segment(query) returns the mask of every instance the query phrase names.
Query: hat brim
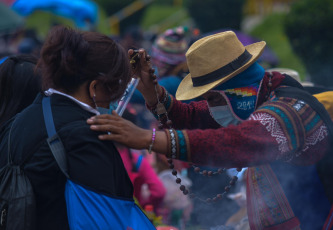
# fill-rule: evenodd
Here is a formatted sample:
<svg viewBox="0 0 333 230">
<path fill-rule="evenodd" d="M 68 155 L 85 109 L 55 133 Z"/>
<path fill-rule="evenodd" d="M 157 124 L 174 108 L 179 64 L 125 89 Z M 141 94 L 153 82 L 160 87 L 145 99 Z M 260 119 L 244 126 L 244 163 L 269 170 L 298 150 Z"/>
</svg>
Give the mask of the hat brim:
<svg viewBox="0 0 333 230">
<path fill-rule="evenodd" d="M 192 82 L 191 73 L 186 76 L 181 82 L 178 87 L 176 94 L 176 99 L 179 100 L 189 100 L 198 97 L 202 95 L 213 88 L 229 80 L 233 77 L 246 69 L 258 59 L 262 53 L 266 45 L 266 41 L 263 41 L 255 43 L 245 46 L 246 50 L 251 54 L 252 54 L 252 58 L 245 64 L 240 68 L 226 76 L 218 80 L 208 84 L 202 86 L 194 87 Z"/>
</svg>

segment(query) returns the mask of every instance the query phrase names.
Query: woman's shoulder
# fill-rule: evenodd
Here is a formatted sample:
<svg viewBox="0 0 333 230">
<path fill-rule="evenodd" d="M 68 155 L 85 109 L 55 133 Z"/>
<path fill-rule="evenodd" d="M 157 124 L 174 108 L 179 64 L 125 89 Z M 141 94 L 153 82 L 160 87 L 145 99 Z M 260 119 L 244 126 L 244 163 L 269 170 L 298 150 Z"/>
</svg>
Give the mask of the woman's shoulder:
<svg viewBox="0 0 333 230">
<path fill-rule="evenodd" d="M 115 152 L 117 151 L 112 141 L 103 141 L 98 138 L 98 135 L 102 134 L 102 132 L 98 132 L 91 130 L 89 125 L 86 122 L 86 120 L 78 120 L 65 124 L 58 132 L 58 133 L 62 139 L 63 142 L 67 143 L 68 146 L 94 146 L 95 149 L 101 148 L 102 149 L 108 149 L 108 151 L 112 150 Z"/>
</svg>

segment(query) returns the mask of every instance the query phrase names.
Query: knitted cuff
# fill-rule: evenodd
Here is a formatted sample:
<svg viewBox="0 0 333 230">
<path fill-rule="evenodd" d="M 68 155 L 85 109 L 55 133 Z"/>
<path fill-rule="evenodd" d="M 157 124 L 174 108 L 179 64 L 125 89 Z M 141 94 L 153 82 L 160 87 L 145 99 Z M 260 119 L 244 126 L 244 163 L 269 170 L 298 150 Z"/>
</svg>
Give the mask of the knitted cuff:
<svg viewBox="0 0 333 230">
<path fill-rule="evenodd" d="M 180 159 L 178 160 L 186 161 L 190 160 L 190 155 L 188 138 L 186 132 L 187 131 L 183 131 L 171 129 L 165 129 L 165 130 L 167 137 L 167 152 L 166 156 L 170 158 Z M 175 155 L 174 156 L 174 157 L 171 156 Z"/>
</svg>

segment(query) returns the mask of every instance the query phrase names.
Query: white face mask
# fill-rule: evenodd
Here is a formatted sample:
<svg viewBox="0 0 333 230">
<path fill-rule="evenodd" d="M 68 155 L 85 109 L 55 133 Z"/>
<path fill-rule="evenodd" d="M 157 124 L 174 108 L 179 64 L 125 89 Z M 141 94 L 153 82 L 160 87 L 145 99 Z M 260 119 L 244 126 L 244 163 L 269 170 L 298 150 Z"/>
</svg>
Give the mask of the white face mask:
<svg viewBox="0 0 333 230">
<path fill-rule="evenodd" d="M 109 104 L 109 108 L 97 107 L 96 108 L 101 115 L 104 114 L 111 114 L 114 109 L 115 111 L 118 105 L 118 101 L 114 101 L 116 102 L 112 102 Z"/>
<path fill-rule="evenodd" d="M 211 114 L 214 120 L 223 127 L 226 127 L 231 124 L 237 125 L 236 124 L 240 123 L 240 120 L 237 118 L 235 116 L 231 111 L 229 106 L 227 105 L 223 105 L 225 106 L 221 106 L 209 107 Z"/>
</svg>

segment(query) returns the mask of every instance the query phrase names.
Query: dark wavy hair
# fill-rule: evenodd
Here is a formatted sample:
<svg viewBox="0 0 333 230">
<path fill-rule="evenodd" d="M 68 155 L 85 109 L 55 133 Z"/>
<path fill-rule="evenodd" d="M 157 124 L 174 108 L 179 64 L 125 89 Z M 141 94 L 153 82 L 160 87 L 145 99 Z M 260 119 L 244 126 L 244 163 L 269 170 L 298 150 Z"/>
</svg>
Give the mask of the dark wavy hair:
<svg viewBox="0 0 333 230">
<path fill-rule="evenodd" d="M 36 69 L 37 58 L 33 56 L 20 54 L 21 55 L 9 56 L 0 66 L 0 125 L 1 125 L 28 106 L 32 103 L 36 96 L 41 90 L 41 77 Z"/>
<path fill-rule="evenodd" d="M 102 82 L 110 96 L 109 100 L 117 100 L 122 96 L 131 77 L 130 70 L 130 66 L 127 53 L 120 45 L 107 36 L 96 32 L 82 32 L 63 26 L 57 26 L 52 28 L 42 47 L 40 58 L 38 62 L 38 66 L 41 70 L 42 74 L 42 87 L 44 91 L 50 88 L 61 89 L 67 93 L 71 93 L 76 91 L 80 85 L 87 81 L 98 80 Z"/>
</svg>

